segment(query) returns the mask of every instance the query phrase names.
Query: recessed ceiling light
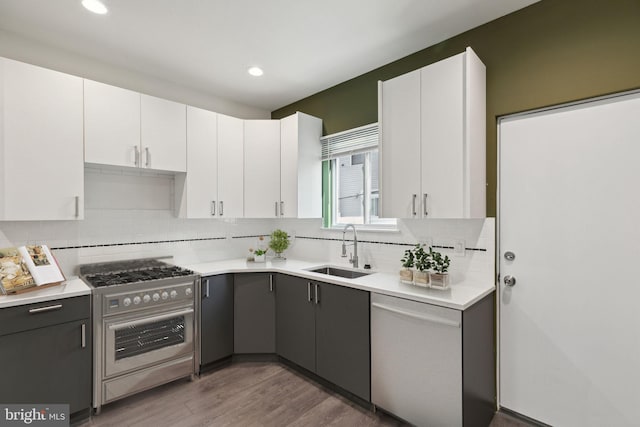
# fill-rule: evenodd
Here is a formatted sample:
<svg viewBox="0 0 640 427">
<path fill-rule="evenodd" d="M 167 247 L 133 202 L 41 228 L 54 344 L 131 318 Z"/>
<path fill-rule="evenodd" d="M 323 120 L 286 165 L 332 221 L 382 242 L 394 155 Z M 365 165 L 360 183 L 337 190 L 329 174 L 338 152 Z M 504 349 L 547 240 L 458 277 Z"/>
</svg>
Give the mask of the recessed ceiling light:
<svg viewBox="0 0 640 427">
<path fill-rule="evenodd" d="M 94 13 L 103 15 L 107 13 L 109 11 L 108 10 L 104 4 L 99 0 L 82 0 L 82 5 L 88 10 Z"/>
<path fill-rule="evenodd" d="M 249 74 L 256 77 L 262 76 L 264 73 L 262 69 L 254 66 L 249 68 L 248 71 Z"/>
</svg>

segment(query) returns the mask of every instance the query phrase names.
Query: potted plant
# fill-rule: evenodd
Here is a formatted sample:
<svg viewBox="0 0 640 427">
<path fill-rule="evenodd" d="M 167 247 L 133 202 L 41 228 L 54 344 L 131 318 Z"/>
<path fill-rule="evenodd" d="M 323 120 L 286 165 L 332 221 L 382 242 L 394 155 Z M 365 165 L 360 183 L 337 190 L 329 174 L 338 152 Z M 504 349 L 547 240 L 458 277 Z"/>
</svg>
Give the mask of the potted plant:
<svg viewBox="0 0 640 427">
<path fill-rule="evenodd" d="M 289 244 L 289 238 L 288 234 L 284 231 L 279 229 L 275 229 L 271 234 L 270 239 L 269 246 L 276 254 L 275 260 L 282 260 L 286 259 L 282 256 L 282 252 L 288 248 Z"/>
<path fill-rule="evenodd" d="M 425 251 L 423 245 L 417 243 L 415 251 L 415 264 L 416 270 L 414 273 L 414 284 L 418 286 L 426 287 L 430 287 L 430 277 L 429 270 L 432 265 L 430 254 Z"/>
<path fill-rule="evenodd" d="M 412 249 L 408 249 L 404 251 L 404 256 L 401 260 L 403 269 L 400 272 L 400 279 L 402 283 L 409 284 L 413 284 L 413 271 L 412 269 L 415 265 L 415 257 Z"/>
<path fill-rule="evenodd" d="M 254 261 L 257 262 L 264 262 L 266 261 L 266 257 L 267 249 L 263 249 L 257 248 L 259 249 L 254 250 Z"/>
<path fill-rule="evenodd" d="M 434 271 L 431 274 L 431 286 L 434 288 L 443 289 L 447 289 L 450 284 L 450 277 L 448 271 L 450 264 L 450 260 L 448 256 L 443 257 L 441 253 L 434 251 L 430 247 L 430 257 L 432 260 L 432 266 Z"/>
</svg>

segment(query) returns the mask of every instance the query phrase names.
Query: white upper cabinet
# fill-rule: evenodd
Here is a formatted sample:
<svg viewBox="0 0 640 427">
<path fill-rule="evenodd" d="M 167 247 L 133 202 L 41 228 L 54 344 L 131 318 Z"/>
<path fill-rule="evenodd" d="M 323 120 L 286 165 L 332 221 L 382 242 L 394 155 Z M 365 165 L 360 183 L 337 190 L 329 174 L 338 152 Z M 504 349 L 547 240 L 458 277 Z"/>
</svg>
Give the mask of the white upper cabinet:
<svg viewBox="0 0 640 427">
<path fill-rule="evenodd" d="M 271 218 L 280 216 L 280 120 L 244 120 L 244 127 L 244 186 L 244 196 L 245 218 Z"/>
<path fill-rule="evenodd" d="M 299 112 L 280 120 L 281 137 L 280 156 L 280 197 L 279 213 L 280 217 L 295 218 L 320 218 L 322 214 L 322 171 L 320 138 L 322 134 L 322 119 Z"/>
<path fill-rule="evenodd" d="M 218 135 L 217 141 L 218 145 L 217 175 L 218 183 L 218 206 L 215 214 L 220 217 L 240 218 L 244 216 L 244 120 L 224 115 L 218 113 L 218 123 L 217 127 Z"/>
<path fill-rule="evenodd" d="M 84 84 L 84 108 L 85 162 L 119 166 L 138 167 L 140 162 L 140 93 L 85 79 Z"/>
<path fill-rule="evenodd" d="M 189 218 L 209 218 L 218 216 L 219 212 L 218 205 L 218 142 L 217 113 L 193 107 L 187 106 L 187 169 L 185 190 L 186 204 L 186 211 L 182 216 Z"/>
<path fill-rule="evenodd" d="M 485 67 L 472 49 L 468 48 L 465 52 L 388 81 L 379 84 L 379 118 L 382 128 L 380 148 L 381 200 L 382 215 L 386 217 L 411 218 L 461 218 L 484 217 L 486 213 L 486 72 Z"/>
<path fill-rule="evenodd" d="M 84 80 L 85 162 L 108 165 L 134 167 L 175 172 L 186 172 L 186 105 L 89 80 Z"/>
<path fill-rule="evenodd" d="M 141 99 L 141 167 L 151 169 L 178 172 L 186 172 L 186 106 L 179 103 L 142 94 Z"/>
<path fill-rule="evenodd" d="M 380 192 L 381 216 L 389 217 L 408 218 L 417 216 L 419 207 L 417 198 L 420 193 L 421 160 L 419 154 L 421 150 L 420 127 L 420 69 L 379 84 L 379 107 L 380 141 L 379 145 L 380 161 Z"/>
<path fill-rule="evenodd" d="M 83 86 L 81 78 L 0 57 L 0 220 L 66 220 L 83 218 L 84 174 L 83 149 Z"/>
</svg>

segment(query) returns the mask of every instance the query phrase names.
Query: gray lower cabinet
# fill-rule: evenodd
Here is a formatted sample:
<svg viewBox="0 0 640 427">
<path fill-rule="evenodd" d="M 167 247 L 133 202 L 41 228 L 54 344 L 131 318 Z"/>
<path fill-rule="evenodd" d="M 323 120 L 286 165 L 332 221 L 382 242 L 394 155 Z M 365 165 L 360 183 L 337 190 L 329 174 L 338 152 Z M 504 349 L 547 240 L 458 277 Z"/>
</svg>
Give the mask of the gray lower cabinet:
<svg viewBox="0 0 640 427">
<path fill-rule="evenodd" d="M 370 401 L 370 349 L 369 326 L 369 292 L 321 282 L 313 282 L 303 279 L 280 274 L 277 278 L 277 346 L 279 355 L 309 370 L 366 401 Z"/>
<path fill-rule="evenodd" d="M 275 286 L 272 273 L 243 273 L 234 275 L 234 353 L 239 354 L 275 353 L 276 349 L 275 312 Z"/>
<path fill-rule="evenodd" d="M 0 403 L 38 403 L 69 404 L 71 414 L 89 410 L 91 406 L 92 344 L 89 295 L 71 298 L 0 309 L 0 365 L 2 369 L 0 385 Z"/>
<path fill-rule="evenodd" d="M 234 351 L 234 317 L 233 313 L 234 299 L 234 278 L 232 274 L 225 274 L 206 277 L 201 279 L 200 350 L 200 365 L 203 366 L 232 355 Z"/>
</svg>

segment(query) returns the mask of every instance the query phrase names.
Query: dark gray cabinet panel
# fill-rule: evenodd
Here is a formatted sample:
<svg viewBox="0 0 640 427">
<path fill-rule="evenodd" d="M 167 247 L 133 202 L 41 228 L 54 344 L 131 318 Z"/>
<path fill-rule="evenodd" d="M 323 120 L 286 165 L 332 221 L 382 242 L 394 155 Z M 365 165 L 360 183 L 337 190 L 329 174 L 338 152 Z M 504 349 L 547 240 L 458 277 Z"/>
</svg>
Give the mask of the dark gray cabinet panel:
<svg viewBox="0 0 640 427">
<path fill-rule="evenodd" d="M 234 298 L 234 353 L 240 354 L 247 353 L 275 353 L 276 349 L 275 336 L 275 285 L 273 281 L 273 275 L 269 273 L 248 273 L 235 275 Z"/>
<path fill-rule="evenodd" d="M 286 275 L 276 275 L 277 290 L 276 297 L 276 307 L 277 351 L 279 355 L 314 373 L 316 366 L 315 323 L 315 306 L 313 300 L 310 296 L 310 282 L 304 279 Z"/>
<path fill-rule="evenodd" d="M 316 306 L 316 372 L 320 376 L 365 400 L 370 402 L 370 317 L 369 292 L 323 283 L 319 283 L 319 300 Z"/>
<path fill-rule="evenodd" d="M 91 325 L 88 319 L 59 324 L 6 335 L 0 336 L 0 366 L 3 366 L 0 384 L 0 403 L 51 403 L 70 404 L 70 414 L 89 409 L 91 405 L 91 350 L 92 346 Z M 84 348 L 83 344 L 83 324 L 84 326 Z M 87 298 L 86 307 L 90 307 Z"/>
<path fill-rule="evenodd" d="M 232 355 L 234 350 L 234 317 L 233 313 L 234 301 L 234 282 L 232 273 L 222 275 L 206 277 L 201 280 L 201 325 L 200 329 L 201 351 L 200 365 L 204 365 Z"/>
</svg>

